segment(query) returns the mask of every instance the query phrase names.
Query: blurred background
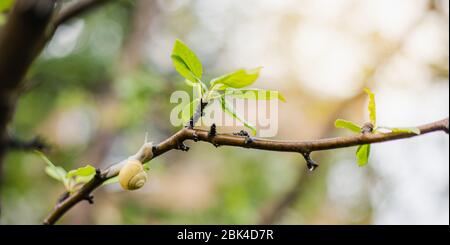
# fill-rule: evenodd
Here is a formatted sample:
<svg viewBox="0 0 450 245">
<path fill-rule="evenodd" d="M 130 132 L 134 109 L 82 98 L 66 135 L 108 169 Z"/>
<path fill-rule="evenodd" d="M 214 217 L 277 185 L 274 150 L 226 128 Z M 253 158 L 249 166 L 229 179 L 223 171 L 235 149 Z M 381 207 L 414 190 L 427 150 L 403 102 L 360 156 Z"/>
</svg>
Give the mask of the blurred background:
<svg viewBox="0 0 450 245">
<path fill-rule="evenodd" d="M 121 0 L 101 7 L 60 27 L 27 76 L 29 88 L 21 98 L 11 130 L 22 139 L 40 135 L 54 146 L 48 156 L 54 163 L 70 169 L 88 164 L 104 167 L 136 152 L 143 142 L 146 131 L 153 142 L 159 142 L 178 130 L 169 123 L 170 110 L 175 106 L 168 101 L 173 90 L 190 90 L 173 68 L 170 55 L 174 39 L 179 38 L 191 47 L 203 62 L 207 79 L 239 68 L 264 67 L 261 77 L 253 87 L 281 90 L 288 103 L 280 103 L 278 139 L 305 140 L 349 134 L 344 130 L 334 130 L 333 123 L 337 117 L 361 123 L 367 121 L 366 98 L 361 89 L 368 86 L 376 93 L 378 124 L 389 126 L 413 126 L 449 117 L 449 1 L 417 0 L 282 0 L 249 0 L 243 1 L 221 0 Z M 316 171 L 308 172 L 300 154 L 270 152 L 228 147 L 215 148 L 207 143 L 188 143 L 191 147 L 189 153 L 172 151 L 152 161 L 147 184 L 140 190 L 126 193 L 117 184 L 103 187 L 95 191 L 95 206 L 82 202 L 65 215 L 60 223 L 67 224 L 449 224 L 449 137 L 441 132 L 410 139 L 373 145 L 368 167 L 357 167 L 354 154 L 356 147 L 313 153 L 313 157 L 322 165 Z M 5 164 L 2 204 L 1 224 L 40 224 L 64 189 L 63 185 L 47 176 L 44 171 L 45 163 L 34 153 L 13 152 L 8 155 Z"/>
</svg>

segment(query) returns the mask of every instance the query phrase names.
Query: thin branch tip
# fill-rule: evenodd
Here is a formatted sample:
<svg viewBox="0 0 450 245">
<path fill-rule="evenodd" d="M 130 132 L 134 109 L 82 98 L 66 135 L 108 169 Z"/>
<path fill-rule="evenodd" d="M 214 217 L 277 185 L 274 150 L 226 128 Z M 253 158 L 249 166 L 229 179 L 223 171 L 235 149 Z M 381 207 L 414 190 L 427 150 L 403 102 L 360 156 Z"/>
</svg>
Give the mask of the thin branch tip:
<svg viewBox="0 0 450 245">
<path fill-rule="evenodd" d="M 312 172 L 313 171 L 318 167 L 319 167 L 319 164 L 314 161 L 311 157 L 311 155 L 310 157 L 311 152 L 303 152 L 301 153 L 304 158 L 305 159 L 308 170 Z"/>
</svg>

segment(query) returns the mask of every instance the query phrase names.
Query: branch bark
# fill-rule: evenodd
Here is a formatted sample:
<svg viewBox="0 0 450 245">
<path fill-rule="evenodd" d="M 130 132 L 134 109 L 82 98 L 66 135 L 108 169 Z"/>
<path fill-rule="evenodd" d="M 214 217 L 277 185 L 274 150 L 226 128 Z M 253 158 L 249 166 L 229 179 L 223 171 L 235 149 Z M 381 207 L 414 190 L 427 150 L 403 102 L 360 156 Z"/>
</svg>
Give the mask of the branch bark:
<svg viewBox="0 0 450 245">
<path fill-rule="evenodd" d="M 145 143 L 136 154 L 102 171 L 98 171 L 98 174 L 78 191 L 57 204 L 44 221 L 44 224 L 54 224 L 68 211 L 79 202 L 90 199 L 92 191 L 101 186 L 104 181 L 113 177 L 117 176 L 123 165 L 130 159 L 136 159 L 145 163 L 160 155 L 172 150 L 180 148 L 184 141 L 188 140 L 208 142 L 216 146 L 231 146 L 273 151 L 305 153 L 349 147 L 358 145 L 383 142 L 420 136 L 412 133 L 389 133 L 361 134 L 344 137 L 329 138 L 307 141 L 289 141 L 261 139 L 257 138 L 250 142 L 244 137 L 236 135 L 224 134 L 211 135 L 208 131 L 195 129 L 183 128 L 167 139 L 156 146 L 150 143 Z M 449 132 L 449 120 L 447 118 L 442 120 L 419 126 L 421 133 L 420 135 L 438 131 Z"/>
</svg>

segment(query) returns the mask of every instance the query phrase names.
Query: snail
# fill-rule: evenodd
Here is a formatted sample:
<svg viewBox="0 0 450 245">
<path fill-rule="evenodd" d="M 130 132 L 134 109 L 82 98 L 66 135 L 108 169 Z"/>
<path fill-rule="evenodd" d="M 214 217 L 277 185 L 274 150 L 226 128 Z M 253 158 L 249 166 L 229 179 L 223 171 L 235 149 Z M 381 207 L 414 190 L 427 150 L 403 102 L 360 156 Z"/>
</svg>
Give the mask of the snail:
<svg viewBox="0 0 450 245">
<path fill-rule="evenodd" d="M 128 190 L 135 190 L 140 188 L 144 185 L 147 180 L 147 175 L 141 162 L 137 160 L 128 160 L 127 162 L 122 168 L 119 173 L 119 182 L 123 189 Z"/>
</svg>

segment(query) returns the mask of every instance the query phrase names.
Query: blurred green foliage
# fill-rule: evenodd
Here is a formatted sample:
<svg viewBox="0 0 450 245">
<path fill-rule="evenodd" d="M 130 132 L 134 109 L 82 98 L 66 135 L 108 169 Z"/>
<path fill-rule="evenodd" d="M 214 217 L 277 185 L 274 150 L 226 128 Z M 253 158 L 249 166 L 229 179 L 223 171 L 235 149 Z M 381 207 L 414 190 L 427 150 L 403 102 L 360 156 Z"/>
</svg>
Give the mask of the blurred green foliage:
<svg viewBox="0 0 450 245">
<path fill-rule="evenodd" d="M 175 38 L 193 41 L 196 51 L 203 62 L 202 68 L 194 70 L 197 76 L 232 86 L 239 87 L 232 78 L 246 77 L 248 82 L 269 89 L 282 89 L 289 100 L 279 112 L 284 127 L 280 128 L 280 138 L 293 139 L 309 139 L 334 134 L 332 130 L 325 131 L 333 122 L 339 102 L 304 90 L 292 74 L 268 77 L 271 83 L 258 83 L 259 69 L 251 71 L 240 70 L 212 80 L 216 76 L 235 68 L 233 60 L 246 58 L 226 57 L 226 44 L 235 38 L 225 26 L 218 32 L 211 27 L 223 27 L 212 21 L 200 22 L 206 12 L 198 1 L 155 1 L 154 11 L 143 16 L 155 15 L 146 27 L 159 34 L 158 39 L 145 40 L 146 47 L 138 51 L 143 57 L 137 66 L 129 70 L 124 68 L 126 48 L 136 22 L 135 16 L 141 6 L 134 1 L 122 0 L 102 7 L 59 28 L 54 37 L 33 66 L 26 79 L 27 85 L 19 102 L 11 129 L 12 134 L 25 139 L 41 134 L 54 146 L 47 156 L 53 163 L 66 169 L 76 169 L 89 164 L 95 167 L 104 167 L 135 153 L 142 144 L 147 131 L 150 140 L 160 142 L 178 129 L 169 124 L 170 112 L 174 105 L 169 102 L 170 94 L 177 89 L 191 92 L 171 65 L 170 53 L 164 53 L 165 60 L 157 63 L 149 57 L 148 46 L 164 47 L 172 45 Z M 217 148 L 200 142 L 191 145 L 189 153 L 173 151 L 151 161 L 149 180 L 144 188 L 131 192 L 122 191 L 117 184 L 102 187 L 95 191 L 95 205 L 80 204 L 64 216 L 60 223 L 73 224 L 237 224 L 259 223 L 266 209 L 280 201 L 303 178 L 308 178 L 298 189 L 300 198 L 288 207 L 277 222 L 290 224 L 343 223 L 359 224 L 372 222 L 372 209 L 369 194 L 362 195 L 362 201 L 345 195 L 341 205 L 330 199 L 329 186 L 331 166 L 351 166 L 341 182 L 351 178 L 355 172 L 369 178 L 374 171 L 371 167 L 360 169 L 354 163 L 354 149 L 343 149 L 337 152 L 323 152 L 313 156 L 320 165 L 311 179 L 300 154 L 268 152 L 228 147 Z M 65 188 L 45 174 L 46 164 L 34 153 L 11 152 L 6 160 L 2 187 L 2 210 L 0 224 L 40 224 Z M 363 101 L 355 101 L 356 106 L 343 114 L 354 120 L 364 120 L 362 115 Z M 295 53 L 285 41 L 290 39 L 279 32 L 272 35 L 283 41 L 278 46 L 286 48 L 280 55 L 287 58 Z M 260 27 L 250 28 L 240 35 L 243 40 L 261 34 L 259 29 L 270 29 L 260 18 Z M 361 127 L 348 121 L 340 121 L 337 126 L 351 129 L 356 134 Z M 230 18 L 231 25 L 253 24 L 253 20 Z M 261 47 L 254 48 L 258 41 L 249 40 L 242 44 L 247 49 L 261 51 Z M 295 67 L 283 67 L 282 72 L 295 72 L 297 64 L 290 59 L 282 64 L 291 64 Z M 372 180 L 363 178 L 361 189 L 365 194 Z M 369 115 L 375 125 L 375 106 L 373 102 Z M 261 96 L 267 99 L 285 99 L 279 93 L 274 96 Z M 285 25 L 284 33 L 293 33 L 290 26 Z M 204 39 L 204 47 L 198 44 L 198 39 Z M 1 1 L 0 12 L 8 1 Z M 260 12 L 264 20 L 272 18 Z M 277 44 L 269 48 L 277 51 Z M 245 98 L 246 94 L 235 95 Z M 209 72 L 203 75 L 203 68 Z M 318 72 L 326 68 L 318 67 Z"/>
</svg>

